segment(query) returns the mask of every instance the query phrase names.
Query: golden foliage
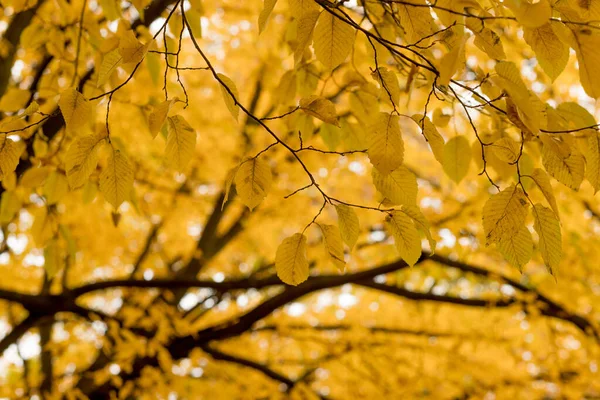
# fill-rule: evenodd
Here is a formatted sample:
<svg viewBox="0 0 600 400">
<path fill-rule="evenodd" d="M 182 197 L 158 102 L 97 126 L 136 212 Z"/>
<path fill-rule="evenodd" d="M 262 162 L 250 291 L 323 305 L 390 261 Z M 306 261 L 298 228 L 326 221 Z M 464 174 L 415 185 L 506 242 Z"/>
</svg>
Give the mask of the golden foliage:
<svg viewBox="0 0 600 400">
<path fill-rule="evenodd" d="M 0 398 L 126 399 L 189 398 L 243 399 L 384 398 L 486 399 L 597 398 L 600 394 L 597 360 L 600 337 L 598 246 L 600 230 L 600 143 L 597 101 L 600 96 L 600 6 L 597 0 L 349 0 L 184 0 L 87 1 L 3 0 L 0 24 L 0 222 Z"/>
</svg>

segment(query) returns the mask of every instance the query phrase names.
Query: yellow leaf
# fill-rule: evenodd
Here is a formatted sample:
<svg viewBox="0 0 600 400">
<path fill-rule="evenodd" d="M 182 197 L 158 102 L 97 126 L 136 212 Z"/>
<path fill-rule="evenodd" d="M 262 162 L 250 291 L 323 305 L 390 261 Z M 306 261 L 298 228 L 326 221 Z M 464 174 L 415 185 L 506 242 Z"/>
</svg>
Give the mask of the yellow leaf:
<svg viewBox="0 0 600 400">
<path fill-rule="evenodd" d="M 296 17 L 303 16 L 305 13 L 310 12 L 318 11 L 319 8 L 317 4 L 314 0 L 289 0 L 289 5 L 290 11 L 292 16 Z"/>
<path fill-rule="evenodd" d="M 128 198 L 133 186 L 134 178 L 133 170 L 126 157 L 120 150 L 112 149 L 107 166 L 102 172 L 99 179 L 99 189 L 108 203 L 112 205 L 116 209 Z"/>
<path fill-rule="evenodd" d="M 443 110 L 440 108 L 436 108 L 433 114 L 432 120 L 435 129 L 435 126 L 442 128 L 444 128 L 448 125 L 449 121 L 450 123 L 451 115 L 444 114 Z M 422 116 L 422 115 L 417 114 L 412 116 L 413 120 L 419 124 L 420 124 L 420 120 Z M 418 117 L 418 119 L 415 118 Z"/>
<path fill-rule="evenodd" d="M 358 239 L 360 231 L 359 222 L 358 218 L 356 214 L 352 208 L 344 204 L 340 204 L 335 206 L 336 211 L 338 218 L 338 224 L 340 228 L 341 236 L 343 240 L 351 250 L 355 245 Z"/>
<path fill-rule="evenodd" d="M 5 224 L 9 223 L 15 216 L 22 206 L 22 203 L 16 192 L 12 190 L 7 190 L 2 193 L 0 204 L 0 223 Z"/>
<path fill-rule="evenodd" d="M 463 39 L 452 48 L 449 52 L 444 55 L 440 61 L 440 64 L 438 68 L 439 72 L 438 84 L 442 86 L 448 86 L 449 83 L 453 76 L 463 68 L 465 63 L 465 46 L 466 36 L 463 36 Z"/>
<path fill-rule="evenodd" d="M 48 213 L 48 207 L 41 207 L 33 211 L 34 217 L 34 221 L 33 225 L 31 229 L 31 233 L 37 246 L 40 247 L 46 244 L 47 241 L 53 236 L 56 231 L 57 226 L 57 222 L 55 217 L 52 213 Z"/>
<path fill-rule="evenodd" d="M 594 0 L 566 0 L 564 3 L 572 10 L 576 12 L 579 18 L 583 21 L 600 20 L 600 3 Z M 557 2 L 556 5 L 558 6 L 563 4 L 563 2 Z"/>
<path fill-rule="evenodd" d="M 553 82 L 562 72 L 565 68 L 569 59 L 569 47 L 564 44 L 554 32 L 552 24 L 549 22 L 537 28 L 524 28 L 524 39 L 532 48 L 541 67 Z"/>
<path fill-rule="evenodd" d="M 316 23 L 320 15 L 319 10 L 314 10 L 302 13 L 298 20 L 296 40 L 297 43 L 294 52 L 294 57 L 295 65 L 298 65 L 301 60 L 306 49 L 310 43 L 312 38 Z"/>
<path fill-rule="evenodd" d="M 276 271 L 278 276 L 284 283 L 295 286 L 305 281 L 309 275 L 309 266 L 306 254 L 306 238 L 302 233 L 297 233 L 285 239 L 284 239 L 277 249 L 275 263 Z"/>
<path fill-rule="evenodd" d="M 433 154 L 437 161 L 443 164 L 444 156 L 444 151 L 445 143 L 444 139 L 437 130 L 435 125 L 430 121 L 428 117 L 423 118 L 423 114 L 416 114 L 411 117 L 417 124 L 422 130 L 423 135 L 429 144 Z M 436 119 L 436 114 L 434 111 L 434 122 Z M 438 117 L 438 121 L 439 119 L 442 117 Z"/>
<path fill-rule="evenodd" d="M 201 22 L 202 14 L 195 10 L 189 10 L 185 12 L 186 18 L 192 32 L 192 34 L 196 39 L 200 39 L 203 35 Z"/>
<path fill-rule="evenodd" d="M 178 14 L 175 14 L 169 19 L 168 24 L 169 29 L 171 33 L 174 37 L 179 37 L 180 33 L 181 34 L 184 27 L 182 19 Z M 186 17 L 187 19 L 187 14 Z"/>
<path fill-rule="evenodd" d="M 44 250 L 44 267 L 48 280 L 52 279 L 63 267 L 63 262 L 62 253 L 57 239 L 49 241 Z"/>
<path fill-rule="evenodd" d="M 259 30 L 259 34 L 263 32 L 266 26 L 269 17 L 277 2 L 277 0 L 264 0 L 264 6 L 262 10 L 259 15 L 258 22 Z"/>
<path fill-rule="evenodd" d="M 113 49 L 113 50 L 104 55 L 102 62 L 100 66 L 98 74 L 97 87 L 100 87 L 106 83 L 116 69 L 121 65 L 123 59 L 118 49 Z"/>
<path fill-rule="evenodd" d="M 416 227 L 412 219 L 404 213 L 400 211 L 391 211 L 386 218 L 386 223 L 394 239 L 396 247 L 402 259 L 410 266 L 414 266 L 421 256 L 421 241 Z"/>
<path fill-rule="evenodd" d="M 381 85 L 381 98 L 385 101 L 390 103 L 394 108 L 399 104 L 400 94 L 401 91 L 398 79 L 395 73 L 383 67 L 380 67 L 370 75 Z"/>
<path fill-rule="evenodd" d="M 536 167 L 530 176 L 536 184 L 548 202 L 552 209 L 555 213 L 558 218 L 559 213 L 557 205 L 550 180 L 547 174 L 542 170 Z"/>
<path fill-rule="evenodd" d="M 121 55 L 123 64 L 127 64 L 132 63 L 137 64 L 141 62 L 146 54 L 148 50 L 151 43 L 143 44 L 138 40 L 132 30 L 127 30 L 123 35 L 120 40 L 118 48 L 119 54 Z"/>
<path fill-rule="evenodd" d="M 306 113 L 325 122 L 339 127 L 339 123 L 335 106 L 332 102 L 327 99 L 320 96 L 313 95 L 300 100 L 300 108 Z"/>
<path fill-rule="evenodd" d="M 98 190 L 98 186 L 94 182 L 88 181 L 84 186 L 83 191 L 82 200 L 84 204 L 88 204 L 92 202 L 95 198 Z"/>
<path fill-rule="evenodd" d="M 329 9 L 322 12 L 315 27 L 313 37 L 313 44 L 316 57 L 328 70 L 332 70 L 345 61 L 353 46 L 354 42 L 354 29 L 347 23 L 332 14 Z"/>
<path fill-rule="evenodd" d="M 329 149 L 329 150 L 334 151 L 336 150 L 339 144 L 343 134 L 341 129 L 337 127 L 330 124 L 323 124 L 319 129 L 319 134 Z"/>
<path fill-rule="evenodd" d="M 65 163 L 66 172 L 69 185 L 71 189 L 75 189 L 84 185 L 91 174 L 95 171 L 98 161 L 98 150 L 107 137 L 105 131 L 101 131 L 100 133 L 79 137 L 72 143 L 67 152 Z"/>
<path fill-rule="evenodd" d="M 42 185 L 53 170 L 53 167 L 39 167 L 35 168 L 30 168 L 21 176 L 20 183 L 21 186 L 27 188 L 36 188 Z"/>
<path fill-rule="evenodd" d="M 172 117 L 167 117 L 167 144 L 165 154 L 168 165 L 173 167 L 179 171 L 183 171 L 194 155 L 196 143 L 196 134 L 194 130 L 183 117 L 177 115 Z"/>
<path fill-rule="evenodd" d="M 467 174 L 469 169 L 471 158 L 471 147 L 467 139 L 463 136 L 455 136 L 446 143 L 444 147 L 443 168 L 446 173 L 452 180 L 458 184 Z"/>
<path fill-rule="evenodd" d="M 400 166 L 403 162 L 404 148 L 404 144 L 401 133 L 398 116 L 387 113 L 379 113 L 374 125 L 370 130 L 369 134 L 368 155 L 371 163 L 381 174 L 386 175 Z"/>
<path fill-rule="evenodd" d="M 600 137 L 596 131 L 593 131 L 588 134 L 587 140 L 586 153 L 586 177 L 593 187 L 594 189 L 594 194 L 600 190 Z"/>
<path fill-rule="evenodd" d="M 579 104 L 572 102 L 566 102 L 561 104 L 556 108 L 556 112 L 555 116 L 558 121 L 554 121 L 562 125 L 556 130 L 580 129 L 595 126 L 597 122 L 592 114 Z"/>
<path fill-rule="evenodd" d="M 16 112 L 25 107 L 30 98 L 31 94 L 28 90 L 20 89 L 12 87 L 7 90 L 0 100 L 0 111 L 7 112 Z"/>
<path fill-rule="evenodd" d="M 518 69 L 514 63 L 502 61 L 496 64 L 495 68 L 497 75 L 491 78 L 493 82 L 507 93 L 518 109 L 518 115 L 520 119 L 532 133 L 537 134 L 541 128 L 546 126 L 547 117 L 545 104 L 536 96 L 528 90 L 522 79 Z"/>
<path fill-rule="evenodd" d="M 401 211 L 411 218 L 415 224 L 418 230 L 422 232 L 426 237 L 429 243 L 431 253 L 434 253 L 436 248 L 436 242 L 431 234 L 430 229 L 429 223 L 418 207 L 415 205 L 404 205 L 401 207 Z"/>
<path fill-rule="evenodd" d="M 514 93 L 514 91 L 521 93 L 525 93 L 528 91 L 527 87 L 523 81 L 518 68 L 513 62 L 500 62 L 495 65 L 495 70 L 498 75 L 505 80 L 503 81 L 511 85 L 499 85 L 507 88 L 504 90 L 509 90 Z M 522 97 L 520 96 L 512 95 L 515 97 Z"/>
<path fill-rule="evenodd" d="M 235 176 L 236 190 L 242 202 L 251 210 L 258 206 L 266 196 L 270 189 L 272 181 L 272 176 L 269 164 L 261 158 L 252 158 L 242 163 L 239 168 Z"/>
<path fill-rule="evenodd" d="M 492 144 L 491 149 L 496 157 L 501 160 L 507 163 L 514 163 L 519 156 L 520 152 L 520 144 L 508 137 L 504 137 L 496 141 Z"/>
<path fill-rule="evenodd" d="M 101 0 L 100 3 L 103 13 L 107 20 L 113 21 L 121 17 L 120 3 L 115 0 Z"/>
<path fill-rule="evenodd" d="M 587 94 L 596 99 L 600 98 L 600 52 L 597 51 L 600 46 L 600 34 L 594 29 L 583 28 L 578 30 L 572 30 L 573 34 L 572 46 L 576 53 L 579 67 L 579 72 L 581 84 Z"/>
<path fill-rule="evenodd" d="M 66 126 L 69 131 L 74 132 L 86 127 L 92 122 L 92 105 L 85 99 L 83 95 L 74 89 L 70 88 L 65 90 L 61 95 L 58 105 L 59 105 L 61 112 L 65 121 Z"/>
<path fill-rule="evenodd" d="M 149 130 L 153 138 L 157 136 L 165 122 L 168 114 L 176 99 L 172 99 L 163 102 L 155 106 L 153 110 L 148 117 L 148 122 Z"/>
<path fill-rule="evenodd" d="M 449 26 L 458 22 L 462 22 L 464 18 L 461 14 L 472 14 L 474 10 L 480 11 L 481 7 L 477 1 L 478 0 L 436 0 L 435 6 L 436 4 L 435 12 L 445 26 Z"/>
<path fill-rule="evenodd" d="M 15 171 L 19 161 L 21 150 L 17 143 L 8 138 L 6 134 L 0 134 L 0 169 L 3 175 L 7 175 Z"/>
<path fill-rule="evenodd" d="M 297 82 L 296 75 L 294 71 L 286 71 L 283 75 L 278 85 L 277 90 L 273 93 L 275 105 L 276 104 L 283 106 L 291 104 L 295 104 L 295 100 L 297 87 Z"/>
<path fill-rule="evenodd" d="M 44 184 L 42 191 L 48 205 L 52 205 L 57 203 L 67 194 L 69 186 L 66 176 L 64 174 L 57 171 L 54 171 L 49 175 Z"/>
<path fill-rule="evenodd" d="M 239 93 L 235 84 L 231 79 L 224 75 L 219 73 L 217 75 L 224 84 L 226 86 L 220 85 L 221 92 L 225 103 L 233 118 L 237 121 L 239 114 L 239 107 L 237 106 L 237 102 L 239 97 Z"/>
<path fill-rule="evenodd" d="M 540 0 L 534 3 L 528 0 L 505 0 L 504 3 L 513 13 L 519 22 L 526 28 L 536 28 L 548 23 L 552 15 L 552 9 L 548 0 Z"/>
<path fill-rule="evenodd" d="M 158 87 L 160 83 L 162 73 L 161 71 L 162 67 L 161 63 L 162 61 L 160 55 L 156 53 L 147 53 L 145 60 L 146 67 L 148 71 L 153 84 L 156 87 Z"/>
<path fill-rule="evenodd" d="M 578 190 L 584 177 L 585 163 L 583 156 L 574 149 L 569 147 L 566 143 L 559 143 L 544 134 L 541 138 L 543 143 L 542 156 L 542 163 L 547 172 L 557 180 L 563 184 L 575 190 Z"/>
<path fill-rule="evenodd" d="M 415 175 L 404 166 L 401 166 L 387 175 L 382 175 L 375 169 L 372 170 L 372 174 L 373 182 L 378 191 L 382 194 L 393 204 L 399 204 L 416 205 L 418 187 Z"/>
<path fill-rule="evenodd" d="M 515 234 L 505 238 L 498 243 L 498 248 L 506 260 L 512 265 L 516 267 L 521 271 L 525 265 L 529 262 L 533 254 L 533 242 L 531 233 L 526 226 L 521 226 Z"/>
<path fill-rule="evenodd" d="M 333 263 L 342 273 L 345 269 L 345 265 L 343 245 L 342 238 L 340 232 L 337 226 L 333 225 L 329 225 L 321 224 L 320 227 L 322 231 L 323 237 L 323 241 L 326 252 L 329 257 Z"/>
<path fill-rule="evenodd" d="M 229 198 L 231 187 L 234 181 L 236 175 L 239 168 L 239 166 L 237 166 L 229 171 L 226 176 L 226 178 L 224 186 L 224 194 L 223 201 L 221 207 L 222 211 Z"/>
<path fill-rule="evenodd" d="M 524 225 L 527 214 L 528 202 L 522 190 L 512 185 L 499 193 L 490 197 L 484 206 L 483 211 L 483 223 L 486 240 L 486 245 L 493 243 L 498 243 L 511 237 Z"/>
<path fill-rule="evenodd" d="M 407 4 L 399 3 L 395 5 L 398 7 L 399 25 L 404 31 L 407 43 L 411 44 L 415 43 L 424 37 L 428 36 L 434 32 L 433 28 L 434 24 L 432 15 L 424 0 L 413 0 Z"/>
<path fill-rule="evenodd" d="M 475 46 L 487 54 L 490 58 L 498 60 L 504 60 L 506 57 L 501 39 L 499 35 L 491 29 L 485 27 L 481 30 L 475 30 L 475 38 L 474 42 Z"/>
<path fill-rule="evenodd" d="M 17 173 L 13 172 L 11 173 L 3 176 L 2 179 L 2 187 L 7 190 L 14 190 L 16 186 L 16 174 Z"/>
<path fill-rule="evenodd" d="M 353 113 L 360 122 L 366 125 L 371 123 L 378 114 L 379 113 L 378 96 L 378 88 L 371 83 L 361 85 L 361 89 L 350 93 L 349 102 L 350 106 Z"/>
<path fill-rule="evenodd" d="M 538 244 L 539 248 L 548 270 L 552 276 L 557 271 L 562 257 L 562 241 L 559 221 L 551 210 L 538 203 L 534 205 L 533 209 L 534 223 L 534 228 L 538 234 L 539 238 Z"/>
<path fill-rule="evenodd" d="M 32 115 L 39 111 L 39 104 L 35 101 L 31 101 L 29 105 L 27 107 L 23 112 L 24 113 L 19 114 L 19 117 L 24 118 Z"/>
</svg>

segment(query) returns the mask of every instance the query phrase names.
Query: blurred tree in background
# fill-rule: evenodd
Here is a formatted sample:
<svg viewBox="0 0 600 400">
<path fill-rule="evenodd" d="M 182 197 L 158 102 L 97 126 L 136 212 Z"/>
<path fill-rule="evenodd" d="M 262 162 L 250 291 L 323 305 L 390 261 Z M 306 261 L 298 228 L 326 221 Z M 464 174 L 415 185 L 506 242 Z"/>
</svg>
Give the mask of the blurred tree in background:
<svg viewBox="0 0 600 400">
<path fill-rule="evenodd" d="M 43 399 L 349 399 L 353 398 L 510 399 L 600 399 L 600 269 L 600 204 L 593 195 L 600 187 L 600 143 L 595 102 L 600 93 L 600 0 L 221 0 L 2 0 L 0 24 L 0 338 L 0 397 Z"/>
</svg>

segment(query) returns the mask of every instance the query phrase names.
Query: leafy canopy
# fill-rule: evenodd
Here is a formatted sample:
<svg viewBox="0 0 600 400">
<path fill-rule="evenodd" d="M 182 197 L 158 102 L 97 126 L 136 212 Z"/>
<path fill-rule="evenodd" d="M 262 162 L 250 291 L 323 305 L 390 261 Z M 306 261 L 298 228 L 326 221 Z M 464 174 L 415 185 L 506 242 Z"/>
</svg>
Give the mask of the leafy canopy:
<svg viewBox="0 0 600 400">
<path fill-rule="evenodd" d="M 501 398 L 597 397 L 600 390 L 598 375 L 598 233 L 600 229 L 600 136 L 595 104 L 600 94 L 600 0 L 278 0 L 180 0 L 92 1 L 1 0 L 0 85 L 0 253 L 1 285 L 0 397 L 75 398 L 233 398 L 378 398 L 382 397 L 481 398 L 490 392 Z"/>
</svg>

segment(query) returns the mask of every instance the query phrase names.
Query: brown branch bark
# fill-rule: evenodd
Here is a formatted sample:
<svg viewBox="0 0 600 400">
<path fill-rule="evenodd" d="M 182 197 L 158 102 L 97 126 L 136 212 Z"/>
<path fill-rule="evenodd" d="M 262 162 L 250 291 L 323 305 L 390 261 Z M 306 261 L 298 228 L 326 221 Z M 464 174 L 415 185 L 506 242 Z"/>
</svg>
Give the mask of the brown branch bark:
<svg viewBox="0 0 600 400">
<path fill-rule="evenodd" d="M 27 317 L 13 328 L 12 331 L 1 340 L 0 341 L 0 355 L 12 344 L 16 342 L 19 338 L 38 323 L 42 317 L 40 315 L 32 314 L 30 313 Z"/>
<path fill-rule="evenodd" d="M 3 39 L 9 44 L 9 48 L 5 57 L 0 58 L 0 98 L 6 92 L 10 79 L 14 58 L 18 49 L 22 32 L 28 27 L 38 8 L 43 4 L 43 0 L 39 0 L 34 7 L 16 14 L 11 21 L 7 29 L 3 35 Z"/>
</svg>

